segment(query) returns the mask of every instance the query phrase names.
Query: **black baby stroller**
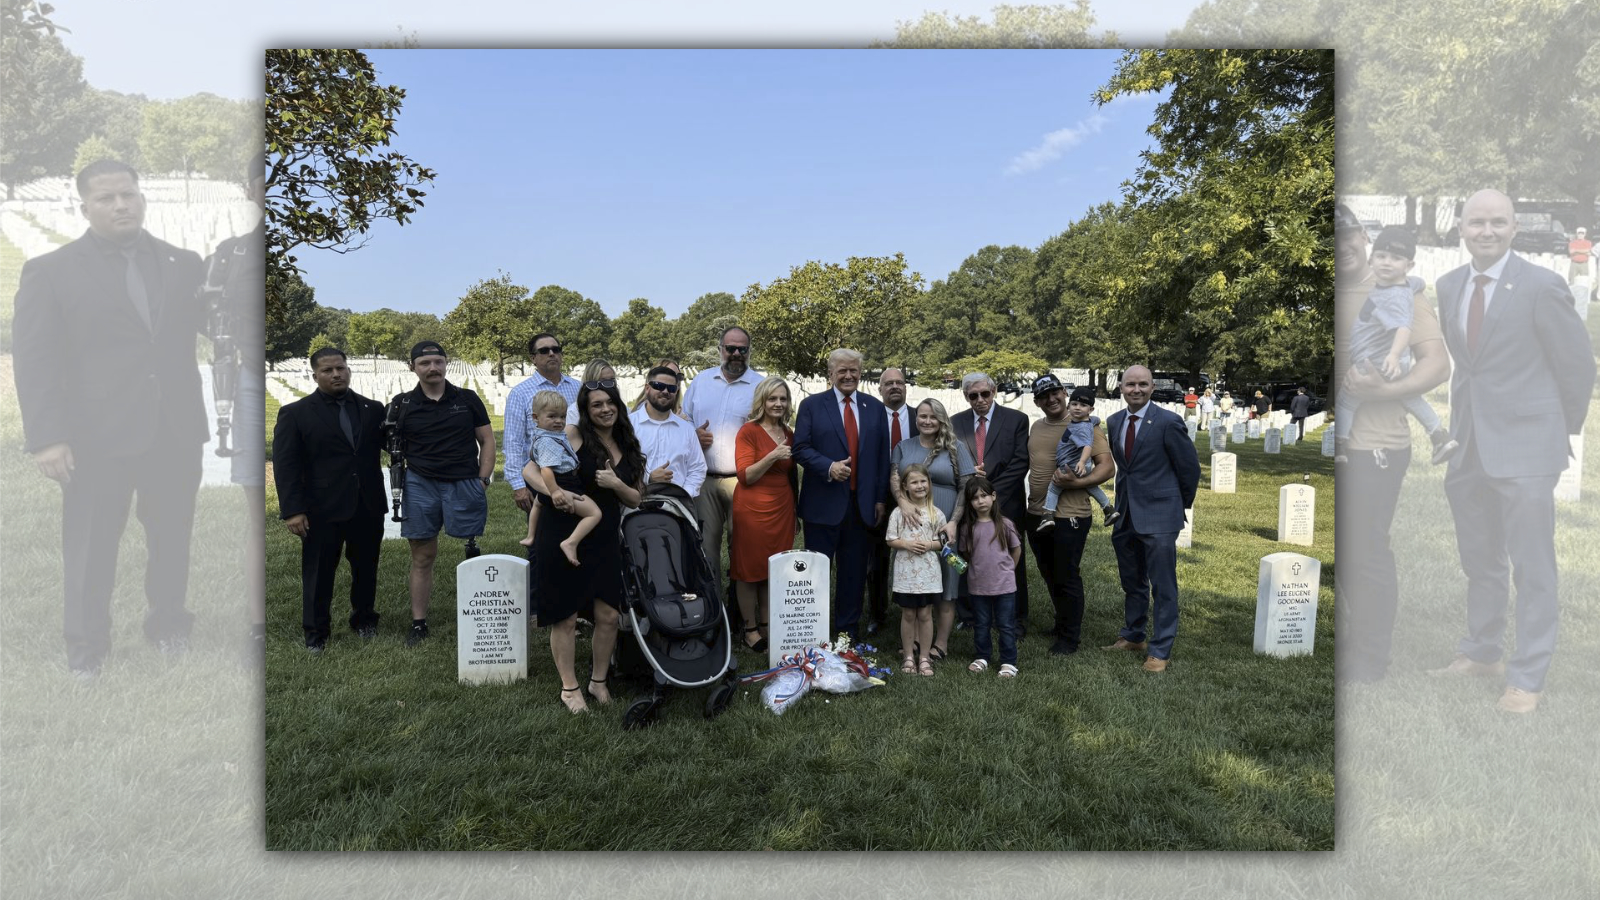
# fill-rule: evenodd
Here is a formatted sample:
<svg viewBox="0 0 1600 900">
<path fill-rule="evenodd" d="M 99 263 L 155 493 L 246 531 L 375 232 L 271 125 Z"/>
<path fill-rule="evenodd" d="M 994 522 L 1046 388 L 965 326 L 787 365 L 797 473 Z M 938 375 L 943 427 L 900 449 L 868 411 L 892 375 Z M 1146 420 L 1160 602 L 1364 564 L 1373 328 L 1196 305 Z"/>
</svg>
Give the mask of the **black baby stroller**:
<svg viewBox="0 0 1600 900">
<path fill-rule="evenodd" d="M 668 483 L 646 485 L 638 508 L 623 515 L 621 530 L 625 608 L 622 628 L 631 631 L 654 679 L 649 696 L 634 701 L 624 712 L 623 725 L 628 729 L 652 725 L 670 686 L 700 687 L 717 682 L 705 704 L 705 717 L 711 718 L 726 710 L 738 683 L 731 633 L 718 592 L 717 577 L 705 560 L 691 496 L 680 486 Z"/>
</svg>

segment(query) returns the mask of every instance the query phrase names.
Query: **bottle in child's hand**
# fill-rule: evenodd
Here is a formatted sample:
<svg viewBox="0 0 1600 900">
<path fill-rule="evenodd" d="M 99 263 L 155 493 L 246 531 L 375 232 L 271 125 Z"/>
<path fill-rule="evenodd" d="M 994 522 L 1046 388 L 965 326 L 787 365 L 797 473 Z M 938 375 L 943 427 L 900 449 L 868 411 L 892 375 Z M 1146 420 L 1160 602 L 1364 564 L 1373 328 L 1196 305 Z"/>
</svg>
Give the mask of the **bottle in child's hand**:
<svg viewBox="0 0 1600 900">
<path fill-rule="evenodd" d="M 967 570 L 968 564 L 955 550 L 950 544 L 941 537 L 941 547 L 939 552 L 942 559 L 958 574 L 964 574 Z"/>
</svg>

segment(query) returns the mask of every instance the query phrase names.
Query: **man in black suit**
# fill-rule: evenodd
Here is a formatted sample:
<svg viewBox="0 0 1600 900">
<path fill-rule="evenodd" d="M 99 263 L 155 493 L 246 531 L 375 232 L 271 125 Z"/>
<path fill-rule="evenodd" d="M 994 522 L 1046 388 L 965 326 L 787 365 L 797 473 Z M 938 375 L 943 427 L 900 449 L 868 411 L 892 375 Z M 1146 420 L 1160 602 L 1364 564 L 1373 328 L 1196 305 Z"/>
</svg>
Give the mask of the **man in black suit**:
<svg viewBox="0 0 1600 900">
<path fill-rule="evenodd" d="M 142 228 L 147 205 L 134 170 L 125 164 L 103 159 L 82 169 L 76 181 L 89 230 L 79 239 L 24 264 L 15 301 L 14 369 L 27 449 L 44 475 L 61 483 L 63 491 L 64 632 L 69 666 L 80 678 L 98 676 L 111 644 L 110 610 L 118 547 L 134 495 L 147 549 L 145 636 L 170 655 L 186 651 L 194 617 L 185 608 L 195 501 L 201 477 L 201 455 L 208 431 L 194 346 L 203 321 L 197 290 L 204 276 L 200 256 L 154 238 Z"/>
<path fill-rule="evenodd" d="M 969 373 L 963 377 L 961 389 L 971 408 L 951 416 L 952 426 L 958 439 L 967 444 L 980 472 L 994 485 L 999 510 L 1019 528 L 1023 527 L 1026 508 L 1025 484 L 1029 474 L 1028 442 L 1029 420 L 1026 414 L 997 404 L 995 383 L 986 373 Z M 1024 543 L 1024 559 L 1018 561 L 1016 615 L 1019 641 L 1026 635 L 1029 606 Z M 971 618 L 964 596 L 960 605 L 963 622 Z"/>
<path fill-rule="evenodd" d="M 375 607 L 377 573 L 385 509 L 384 484 L 379 455 L 385 410 L 382 404 L 348 390 L 349 372 L 343 351 L 325 346 L 310 356 L 317 391 L 280 408 L 273 440 L 274 475 L 282 517 L 289 531 L 302 539 L 303 626 L 306 646 L 313 654 L 322 652 L 330 635 L 332 589 L 341 551 L 351 564 L 351 628 L 367 640 L 375 636 L 378 617 Z"/>
</svg>

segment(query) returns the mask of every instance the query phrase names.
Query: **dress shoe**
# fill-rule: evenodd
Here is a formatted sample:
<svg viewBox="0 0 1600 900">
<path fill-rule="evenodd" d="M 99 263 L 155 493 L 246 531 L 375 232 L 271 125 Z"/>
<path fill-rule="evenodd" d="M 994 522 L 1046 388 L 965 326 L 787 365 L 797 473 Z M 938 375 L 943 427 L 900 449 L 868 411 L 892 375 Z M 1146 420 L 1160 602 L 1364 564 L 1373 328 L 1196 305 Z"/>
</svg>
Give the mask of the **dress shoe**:
<svg viewBox="0 0 1600 900">
<path fill-rule="evenodd" d="M 188 637 L 174 636 L 158 640 L 157 645 L 160 653 L 170 658 L 180 657 L 188 653 L 190 646 Z"/>
<path fill-rule="evenodd" d="M 75 666 L 71 667 L 71 673 L 73 678 L 80 682 L 86 683 L 95 681 L 101 674 L 102 669 L 100 664 L 96 663 L 80 666 Z"/>
<path fill-rule="evenodd" d="M 877 634 L 880 626 L 876 621 L 869 621 L 865 628 L 866 635 L 873 636 Z"/>
<path fill-rule="evenodd" d="M 1101 649 L 1108 650 L 1124 650 L 1134 652 L 1144 652 L 1147 648 L 1147 642 L 1133 642 L 1120 638 L 1111 645 L 1106 645 Z"/>
<path fill-rule="evenodd" d="M 1484 663 L 1473 660 L 1464 654 L 1457 654 L 1454 660 L 1449 664 L 1441 668 L 1429 670 L 1429 674 L 1438 677 L 1477 677 L 1502 676 L 1506 670 L 1503 660 L 1492 663 Z"/>
<path fill-rule="evenodd" d="M 1071 655 L 1077 652 L 1077 647 L 1070 645 L 1063 639 L 1058 638 L 1052 645 L 1049 652 L 1053 655 Z"/>
<path fill-rule="evenodd" d="M 312 655 L 320 655 L 326 650 L 327 642 L 327 637 L 320 637 L 307 640 L 306 645 L 307 652 Z"/>
<path fill-rule="evenodd" d="M 365 640 L 371 640 L 377 637 L 377 630 L 375 625 L 362 625 L 356 629 L 358 635 Z"/>
<path fill-rule="evenodd" d="M 1497 708 L 1502 711 L 1517 714 L 1524 714 L 1534 712 L 1538 705 L 1540 694 L 1536 692 L 1529 692 L 1513 687 L 1507 687 L 1497 703 Z"/>
<path fill-rule="evenodd" d="M 1144 671 L 1154 673 L 1162 673 L 1166 671 L 1168 664 L 1168 660 L 1154 657 L 1147 657 L 1142 667 Z"/>
</svg>

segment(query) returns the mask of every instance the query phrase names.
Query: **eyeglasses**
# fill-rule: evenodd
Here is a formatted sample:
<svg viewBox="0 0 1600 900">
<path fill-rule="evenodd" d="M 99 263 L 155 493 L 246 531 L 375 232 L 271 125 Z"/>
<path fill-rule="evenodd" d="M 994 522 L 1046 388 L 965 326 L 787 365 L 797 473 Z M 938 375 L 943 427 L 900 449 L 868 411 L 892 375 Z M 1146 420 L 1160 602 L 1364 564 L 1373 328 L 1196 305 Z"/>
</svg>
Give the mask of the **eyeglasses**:
<svg viewBox="0 0 1600 900">
<path fill-rule="evenodd" d="M 548 355 L 563 352 L 563 348 L 558 345 L 554 346 L 548 346 L 536 348 L 533 352 L 537 355 Z"/>
<path fill-rule="evenodd" d="M 988 399 L 994 396 L 994 391 L 975 391 L 966 395 L 969 400 L 978 399 Z"/>
<path fill-rule="evenodd" d="M 749 351 L 749 346 L 723 345 L 723 350 L 730 355 L 747 355 Z"/>
<path fill-rule="evenodd" d="M 617 384 L 616 380 L 608 379 L 592 381 L 583 383 L 582 387 L 589 390 L 593 390 L 615 388 Z"/>
<path fill-rule="evenodd" d="M 655 381 L 648 382 L 649 387 L 657 391 L 669 394 L 676 394 L 680 388 L 675 384 L 668 384 Z"/>
</svg>

